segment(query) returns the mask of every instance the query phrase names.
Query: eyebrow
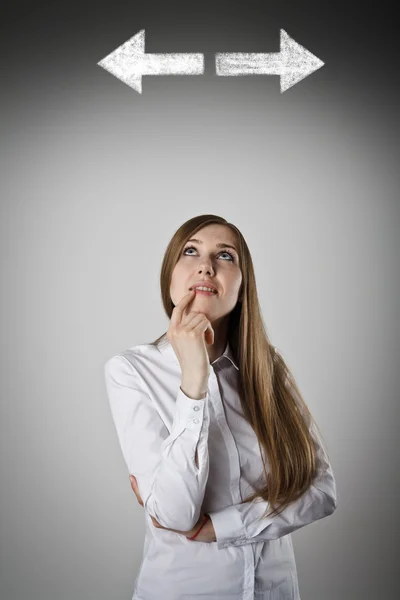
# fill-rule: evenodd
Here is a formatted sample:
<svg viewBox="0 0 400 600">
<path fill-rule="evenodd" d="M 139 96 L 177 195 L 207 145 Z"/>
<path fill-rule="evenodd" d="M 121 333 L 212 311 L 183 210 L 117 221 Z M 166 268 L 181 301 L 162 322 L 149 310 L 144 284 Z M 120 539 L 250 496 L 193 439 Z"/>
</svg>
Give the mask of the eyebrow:
<svg viewBox="0 0 400 600">
<path fill-rule="evenodd" d="M 231 248 L 237 252 L 236 248 L 232 245 L 227 243 L 222 243 L 222 242 L 216 244 L 216 247 L 222 248 L 226 247 Z M 203 241 L 198 239 L 193 238 L 187 241 L 188 242 L 194 242 L 199 244 L 203 244 Z"/>
</svg>

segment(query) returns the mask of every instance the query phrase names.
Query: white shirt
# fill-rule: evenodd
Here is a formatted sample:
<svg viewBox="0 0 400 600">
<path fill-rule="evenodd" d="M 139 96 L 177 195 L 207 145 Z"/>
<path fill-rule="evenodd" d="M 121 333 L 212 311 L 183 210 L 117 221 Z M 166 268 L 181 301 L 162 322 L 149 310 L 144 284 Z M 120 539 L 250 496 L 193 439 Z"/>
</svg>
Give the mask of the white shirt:
<svg viewBox="0 0 400 600">
<path fill-rule="evenodd" d="M 318 459 L 318 477 L 304 495 L 277 516 L 257 521 L 269 505 L 264 501 L 240 504 L 242 500 L 254 491 L 258 478 L 264 484 L 262 462 L 255 432 L 243 416 L 238 391 L 239 368 L 234 359 L 228 342 L 223 354 L 211 364 L 206 398 L 198 400 L 189 398 L 181 389 L 181 366 L 168 339 L 167 344 L 158 348 L 149 344 L 138 345 L 108 359 L 105 365 L 105 381 L 112 414 L 122 452 L 129 474 L 135 475 L 143 502 L 146 527 L 142 562 L 135 583 L 132 600 L 262 600 L 300 600 L 296 566 L 291 537 L 291 532 L 331 514 L 337 508 L 336 485 L 331 466 L 318 434 L 312 425 L 312 434 L 317 443 Z M 210 515 L 216 535 L 217 542 L 201 542 L 188 540 L 185 535 L 153 526 L 150 514 L 164 527 L 187 532 L 197 524 L 201 510 Z M 195 461 L 196 448 L 198 452 L 198 468 Z"/>
</svg>

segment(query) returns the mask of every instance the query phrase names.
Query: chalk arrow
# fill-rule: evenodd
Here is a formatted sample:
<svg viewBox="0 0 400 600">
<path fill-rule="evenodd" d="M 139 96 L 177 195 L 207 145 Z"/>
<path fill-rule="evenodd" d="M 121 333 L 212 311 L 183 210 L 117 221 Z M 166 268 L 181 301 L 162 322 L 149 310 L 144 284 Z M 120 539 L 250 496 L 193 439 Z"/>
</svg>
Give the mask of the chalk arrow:
<svg viewBox="0 0 400 600">
<path fill-rule="evenodd" d="M 145 30 L 143 29 L 100 61 L 97 64 L 128 85 L 141 94 L 142 92 L 142 75 L 198 75 L 204 73 L 204 54 L 181 53 L 167 54 L 145 54 Z"/>
<path fill-rule="evenodd" d="M 246 75 L 280 75 L 280 89 L 282 93 L 324 65 L 323 62 L 289 36 L 285 30 L 280 29 L 280 52 L 276 53 L 216 53 L 216 71 L 217 75 L 225 76 Z"/>
</svg>

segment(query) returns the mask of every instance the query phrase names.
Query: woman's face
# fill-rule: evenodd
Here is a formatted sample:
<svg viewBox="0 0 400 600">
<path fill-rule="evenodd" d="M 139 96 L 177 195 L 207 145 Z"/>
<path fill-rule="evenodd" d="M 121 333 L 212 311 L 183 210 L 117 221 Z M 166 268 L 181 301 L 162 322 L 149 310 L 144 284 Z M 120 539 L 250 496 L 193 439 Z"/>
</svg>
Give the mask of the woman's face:
<svg viewBox="0 0 400 600">
<path fill-rule="evenodd" d="M 176 306 L 193 285 L 202 280 L 207 280 L 217 288 L 217 293 L 210 295 L 200 294 L 195 291 L 195 296 L 188 306 L 188 313 L 192 310 L 202 312 L 212 322 L 230 313 L 236 305 L 242 281 L 242 275 L 237 250 L 224 245 L 230 244 L 236 248 L 236 242 L 234 232 L 227 226 L 216 224 L 211 224 L 204 227 L 189 239 L 198 241 L 189 241 L 185 244 L 180 257 L 173 271 L 170 288 L 170 293 L 172 301 Z M 217 244 L 224 244 L 219 248 Z"/>
</svg>

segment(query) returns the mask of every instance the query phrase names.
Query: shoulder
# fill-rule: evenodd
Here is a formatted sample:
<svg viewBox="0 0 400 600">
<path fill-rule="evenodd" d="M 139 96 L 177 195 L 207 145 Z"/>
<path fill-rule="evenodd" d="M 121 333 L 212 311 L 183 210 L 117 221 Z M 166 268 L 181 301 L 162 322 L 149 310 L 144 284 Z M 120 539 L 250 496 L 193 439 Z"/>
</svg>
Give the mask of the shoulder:
<svg viewBox="0 0 400 600">
<path fill-rule="evenodd" d="M 128 348 L 108 358 L 104 364 L 104 370 L 107 375 L 116 372 L 122 372 L 134 374 L 140 371 L 141 367 L 147 363 L 157 363 L 160 359 L 161 354 L 159 349 L 154 344 L 138 344 L 138 345 Z"/>
</svg>

